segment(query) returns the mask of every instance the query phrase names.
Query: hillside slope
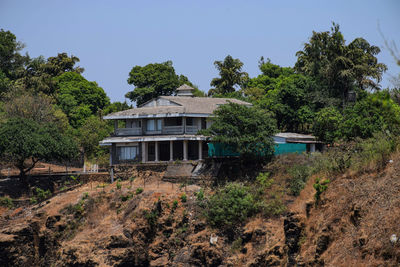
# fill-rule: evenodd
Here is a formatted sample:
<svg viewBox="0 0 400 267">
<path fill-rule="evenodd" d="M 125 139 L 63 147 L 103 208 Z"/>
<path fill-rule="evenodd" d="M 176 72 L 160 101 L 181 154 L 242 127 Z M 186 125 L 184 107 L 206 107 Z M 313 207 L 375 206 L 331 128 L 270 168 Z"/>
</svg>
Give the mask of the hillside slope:
<svg viewBox="0 0 400 267">
<path fill-rule="evenodd" d="M 314 204 L 314 177 L 309 180 L 305 188 L 297 198 L 287 199 L 288 207 L 286 214 L 276 218 L 253 217 L 239 229 L 239 239 L 231 240 L 222 232 L 209 227 L 195 201 L 195 193 L 201 189 L 198 185 L 183 186 L 160 181 L 161 173 L 153 173 L 144 186 L 141 179 L 136 179 L 132 184 L 128 181 L 113 184 L 107 186 L 94 182 L 56 196 L 44 203 L 26 208 L 21 208 L 3 213 L 0 222 L 0 266 L 213 266 L 398 266 L 400 262 L 400 246 L 390 244 L 389 238 L 393 234 L 400 235 L 400 156 L 396 153 L 385 169 L 377 173 L 348 174 L 332 178 L 318 208 Z M 210 243 L 210 237 L 217 237 L 216 242 Z M 211 188 L 205 188 L 206 193 L 210 193 Z"/>
</svg>

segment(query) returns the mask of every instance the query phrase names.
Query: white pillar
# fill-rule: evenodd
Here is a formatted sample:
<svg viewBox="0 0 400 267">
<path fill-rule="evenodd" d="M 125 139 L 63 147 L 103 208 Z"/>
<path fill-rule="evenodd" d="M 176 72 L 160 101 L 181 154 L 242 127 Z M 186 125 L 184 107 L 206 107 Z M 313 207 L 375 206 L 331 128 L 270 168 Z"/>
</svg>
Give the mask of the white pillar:
<svg viewBox="0 0 400 267">
<path fill-rule="evenodd" d="M 316 148 L 315 143 L 311 143 L 313 144 L 310 144 L 310 152 L 315 152 L 316 149 L 314 148 Z"/>
<path fill-rule="evenodd" d="M 188 160 L 188 140 L 184 140 L 183 143 L 183 155 L 184 153 L 183 157 L 183 160 L 186 161 Z"/>
<path fill-rule="evenodd" d="M 159 160 L 159 142 L 157 141 L 155 141 L 155 162 L 158 162 Z"/>
<path fill-rule="evenodd" d="M 198 159 L 201 160 L 202 160 L 202 140 L 199 140 L 198 145 Z"/>
<path fill-rule="evenodd" d="M 170 161 L 173 161 L 173 142 L 174 141 L 170 140 Z"/>
<path fill-rule="evenodd" d="M 145 142 L 142 142 L 142 162 L 146 162 L 147 161 L 147 157 L 146 144 Z"/>
</svg>

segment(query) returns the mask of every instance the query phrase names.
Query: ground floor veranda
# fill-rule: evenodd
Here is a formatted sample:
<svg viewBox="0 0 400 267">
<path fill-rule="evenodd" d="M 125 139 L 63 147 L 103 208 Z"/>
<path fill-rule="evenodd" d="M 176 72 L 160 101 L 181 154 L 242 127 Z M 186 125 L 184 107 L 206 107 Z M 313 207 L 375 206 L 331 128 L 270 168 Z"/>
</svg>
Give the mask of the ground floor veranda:
<svg viewBox="0 0 400 267">
<path fill-rule="evenodd" d="M 151 162 L 164 162 L 180 160 L 180 161 L 197 160 L 201 160 L 208 155 L 208 147 L 206 142 L 202 140 L 169 140 L 167 141 L 145 141 L 125 143 L 111 143 L 110 160 L 111 165 L 127 163 L 144 162 L 142 163 Z"/>
</svg>

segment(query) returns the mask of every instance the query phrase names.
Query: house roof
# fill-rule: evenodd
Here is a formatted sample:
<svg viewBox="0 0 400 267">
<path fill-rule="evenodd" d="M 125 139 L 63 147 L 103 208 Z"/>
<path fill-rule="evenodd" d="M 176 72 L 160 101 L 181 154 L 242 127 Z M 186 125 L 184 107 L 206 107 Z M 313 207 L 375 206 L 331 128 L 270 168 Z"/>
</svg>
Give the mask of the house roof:
<svg viewBox="0 0 400 267">
<path fill-rule="evenodd" d="M 289 143 L 319 143 L 321 142 L 317 141 L 315 136 L 303 134 L 287 132 L 283 133 L 278 133 L 273 136 L 275 137 L 279 137 L 283 138 Z"/>
<path fill-rule="evenodd" d="M 226 104 L 230 102 L 250 106 L 251 104 L 247 102 L 230 98 L 220 98 L 198 97 L 160 96 L 156 99 L 166 100 L 176 104 L 174 105 L 161 105 L 140 107 L 113 113 L 112 113 L 104 117 L 104 119 L 123 119 L 136 118 L 159 117 L 166 117 L 191 116 L 200 116 L 204 117 L 209 116 L 221 105 Z"/>
<path fill-rule="evenodd" d="M 186 84 L 184 84 L 182 85 L 176 89 L 176 91 L 189 90 L 195 90 L 194 88 Z"/>
</svg>

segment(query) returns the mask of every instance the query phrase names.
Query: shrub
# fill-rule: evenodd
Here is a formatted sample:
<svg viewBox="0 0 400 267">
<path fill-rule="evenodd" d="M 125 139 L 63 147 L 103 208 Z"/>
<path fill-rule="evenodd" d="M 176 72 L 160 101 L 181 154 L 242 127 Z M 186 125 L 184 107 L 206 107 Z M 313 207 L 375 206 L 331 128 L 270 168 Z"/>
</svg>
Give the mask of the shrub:
<svg viewBox="0 0 400 267">
<path fill-rule="evenodd" d="M 329 179 L 326 179 L 322 181 L 320 181 L 320 178 L 317 178 L 314 185 L 313 186 L 316 191 L 316 192 L 314 197 L 316 202 L 315 203 L 316 207 L 318 205 L 320 201 L 321 195 L 328 187 L 327 184 L 331 182 L 330 181 Z"/>
<path fill-rule="evenodd" d="M 36 187 L 38 188 L 35 188 L 36 194 L 37 199 L 40 201 L 42 201 L 50 197 L 51 195 L 51 194 L 50 190 L 44 190 L 40 188 Z"/>
<path fill-rule="evenodd" d="M 195 194 L 197 201 L 203 201 L 204 199 L 204 191 L 202 188 L 197 192 Z"/>
<path fill-rule="evenodd" d="M 140 194 L 144 191 L 142 187 L 141 189 L 140 187 L 136 189 L 136 195 Z"/>
<path fill-rule="evenodd" d="M 205 214 L 211 226 L 225 228 L 229 229 L 243 222 L 244 221 L 255 212 L 255 201 L 250 191 L 250 188 L 240 183 L 229 183 L 219 190 L 209 199 L 208 208 Z"/>
<path fill-rule="evenodd" d="M 270 194 L 269 199 L 266 201 L 261 201 L 257 203 L 259 208 L 264 215 L 267 216 L 277 216 L 282 214 L 286 211 L 286 207 L 281 199 L 281 195 L 275 192 Z"/>
<path fill-rule="evenodd" d="M 82 196 L 82 199 L 87 199 L 89 196 L 88 192 L 84 192 Z"/>
<path fill-rule="evenodd" d="M 125 202 L 126 201 L 132 198 L 133 198 L 133 196 L 132 192 L 128 192 L 127 195 L 123 195 L 119 198 L 121 198 L 121 201 Z"/>
<path fill-rule="evenodd" d="M 176 210 L 176 209 L 178 206 L 178 202 L 179 201 L 175 200 L 174 199 L 172 207 L 172 211 Z"/>
<path fill-rule="evenodd" d="M 30 204 L 37 204 L 37 202 L 38 202 L 36 197 L 31 197 L 30 200 Z"/>
<path fill-rule="evenodd" d="M 0 206 L 2 206 L 6 207 L 10 209 L 12 209 L 14 206 L 12 199 L 6 196 L 4 197 L 0 197 Z"/>
<path fill-rule="evenodd" d="M 305 165 L 296 165 L 292 167 L 288 170 L 288 171 L 291 177 L 289 184 L 290 184 L 290 193 L 295 196 L 298 196 L 305 185 L 308 178 L 311 173 L 311 171 L 309 167 Z"/>
<path fill-rule="evenodd" d="M 119 190 L 121 190 L 122 185 L 121 185 L 120 181 L 121 183 L 121 179 L 118 179 L 116 184 L 116 188 Z"/>
<path fill-rule="evenodd" d="M 183 203 L 187 202 L 187 197 L 185 193 L 183 193 L 180 197 L 180 198 Z"/>
<path fill-rule="evenodd" d="M 261 189 L 267 189 L 271 187 L 274 181 L 272 178 L 269 178 L 270 174 L 271 173 L 265 172 L 260 172 L 257 177 L 256 180 L 258 184 L 263 188 Z"/>
</svg>

